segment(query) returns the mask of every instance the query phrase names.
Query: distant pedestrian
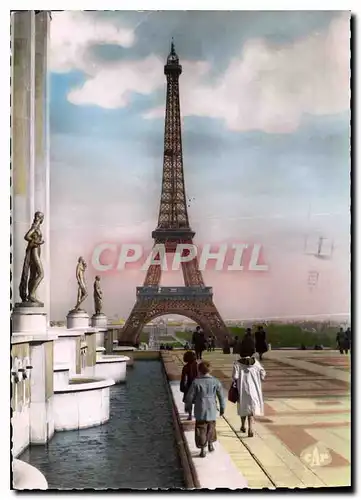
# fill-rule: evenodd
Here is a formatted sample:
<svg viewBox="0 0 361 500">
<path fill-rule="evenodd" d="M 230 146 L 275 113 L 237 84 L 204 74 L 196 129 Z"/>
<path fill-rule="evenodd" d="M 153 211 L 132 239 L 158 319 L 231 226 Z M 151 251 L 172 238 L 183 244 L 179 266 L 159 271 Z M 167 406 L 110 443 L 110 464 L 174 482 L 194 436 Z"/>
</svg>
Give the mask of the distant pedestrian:
<svg viewBox="0 0 361 500">
<path fill-rule="evenodd" d="M 224 338 L 223 343 L 223 354 L 230 354 L 230 343 L 228 335 L 227 334 Z"/>
<path fill-rule="evenodd" d="M 348 352 L 350 348 L 350 344 L 348 336 L 345 331 L 341 327 L 338 333 L 337 332 L 336 341 L 338 345 L 338 348 L 341 354 L 348 354 Z"/>
<path fill-rule="evenodd" d="M 348 341 L 349 349 L 351 349 L 351 329 L 349 326 L 346 331 L 346 336 Z"/>
<path fill-rule="evenodd" d="M 216 339 L 215 335 L 212 335 L 211 340 L 211 350 L 214 351 L 215 351 Z"/>
<path fill-rule="evenodd" d="M 183 399 L 184 403 L 188 391 L 193 381 L 197 378 L 198 374 L 198 365 L 196 359 L 195 353 L 192 351 L 187 351 L 183 357 L 183 361 L 185 364 L 183 368 L 181 377 L 180 386 L 180 391 L 184 394 Z M 192 420 L 192 404 L 187 408 L 188 416 L 188 420 Z"/>
<path fill-rule="evenodd" d="M 220 409 L 220 415 L 224 415 L 225 405 L 225 401 L 223 393 L 223 389 L 220 381 L 216 378 L 210 375 L 210 362 L 203 361 L 198 366 L 199 376 L 193 382 L 186 396 L 186 407 L 189 408 L 191 404 L 195 404 L 194 413 L 196 421 L 195 426 L 195 441 L 197 448 L 201 449 L 200 457 L 206 457 L 206 448 L 208 443 L 208 452 L 214 451 L 214 447 L 213 443 L 217 440 L 216 430 L 217 408 L 217 400 L 218 398 Z"/>
<path fill-rule="evenodd" d="M 212 348 L 212 337 L 213 336 L 209 335 L 207 341 L 207 352 L 211 352 Z"/>
<path fill-rule="evenodd" d="M 200 326 L 197 326 L 195 330 L 192 335 L 192 346 L 194 350 L 195 347 L 196 339 L 199 334 L 201 329 L 200 330 Z"/>
<path fill-rule="evenodd" d="M 192 340 L 193 346 L 194 344 L 194 348 L 196 355 L 196 359 L 201 361 L 203 352 L 206 348 L 206 341 L 204 333 L 201 329 L 200 326 L 197 326 L 196 330 L 193 335 Z"/>
<path fill-rule="evenodd" d="M 238 336 L 235 336 L 232 344 L 232 350 L 233 348 L 232 352 L 233 354 L 237 354 L 237 353 L 239 349 L 239 341 Z"/>
<path fill-rule="evenodd" d="M 259 361 L 253 356 L 249 356 L 247 351 L 243 352 L 241 349 L 240 358 L 233 364 L 232 379 L 237 385 L 238 393 L 237 412 L 241 419 L 241 432 L 246 433 L 246 418 L 248 421 L 248 437 L 253 437 L 254 416 L 263 416 L 264 412 L 264 406 L 261 381 L 264 380 L 266 373 Z"/>
<path fill-rule="evenodd" d="M 268 352 L 268 347 L 266 337 L 266 333 L 262 326 L 258 326 L 258 328 L 256 332 L 255 333 L 255 349 L 259 356 L 259 360 L 261 361 L 264 353 Z"/>
</svg>

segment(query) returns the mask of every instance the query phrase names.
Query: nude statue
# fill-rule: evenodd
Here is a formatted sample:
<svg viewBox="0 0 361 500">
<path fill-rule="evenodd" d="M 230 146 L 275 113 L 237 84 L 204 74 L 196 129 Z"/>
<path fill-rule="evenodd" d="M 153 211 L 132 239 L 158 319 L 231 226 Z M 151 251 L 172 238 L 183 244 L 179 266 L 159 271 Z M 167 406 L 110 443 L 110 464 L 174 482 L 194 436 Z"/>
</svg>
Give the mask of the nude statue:
<svg viewBox="0 0 361 500">
<path fill-rule="evenodd" d="M 75 311 L 79 311 L 80 309 L 80 305 L 84 302 L 88 295 L 85 279 L 85 271 L 87 267 L 87 265 L 83 257 L 79 257 L 78 262 L 76 269 L 76 277 L 78 284 L 78 292 L 77 301 L 76 305 L 74 309 Z"/>
<path fill-rule="evenodd" d="M 41 247 L 44 243 L 40 227 L 44 219 L 44 213 L 37 211 L 34 216 L 33 224 L 24 237 L 28 244 L 26 249 L 19 289 L 20 296 L 23 303 L 32 303 L 28 305 L 44 306 L 44 304 L 36 298 L 36 292 L 40 284 L 44 277 L 44 273 L 41 258 Z"/>
<path fill-rule="evenodd" d="M 96 275 L 94 283 L 94 300 L 95 314 L 102 314 L 102 309 L 103 295 L 102 291 L 100 287 L 100 277 Z"/>
</svg>

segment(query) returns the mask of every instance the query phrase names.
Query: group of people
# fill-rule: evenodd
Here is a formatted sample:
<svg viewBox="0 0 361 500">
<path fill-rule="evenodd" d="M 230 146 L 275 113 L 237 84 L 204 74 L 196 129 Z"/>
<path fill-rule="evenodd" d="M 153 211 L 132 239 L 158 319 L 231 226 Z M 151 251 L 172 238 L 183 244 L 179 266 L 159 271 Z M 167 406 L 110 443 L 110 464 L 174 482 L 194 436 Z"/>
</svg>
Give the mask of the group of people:
<svg viewBox="0 0 361 500">
<path fill-rule="evenodd" d="M 244 339 L 239 339 L 236 335 L 232 341 L 227 334 L 225 337 L 223 343 L 223 354 L 230 354 L 232 349 L 233 354 L 240 354 L 242 342 L 250 336 L 254 337 L 255 349 L 259 356 L 260 361 L 264 353 L 268 351 L 268 345 L 265 331 L 262 326 L 259 325 L 253 336 L 251 328 L 247 328 Z M 195 352 L 197 361 L 202 359 L 202 353 L 206 350 L 209 352 L 214 351 L 216 346 L 216 337 L 213 335 L 209 335 L 207 339 L 205 334 L 202 330 L 200 326 L 198 326 L 192 336 L 192 346 Z"/>
<path fill-rule="evenodd" d="M 193 410 L 195 419 L 195 442 L 200 451 L 200 457 L 205 458 L 207 446 L 209 452 L 214 452 L 214 443 L 217 439 L 216 426 L 217 410 L 217 400 L 219 405 L 219 412 L 220 416 L 224 415 L 226 403 L 221 382 L 211 375 L 211 363 L 202 360 L 202 353 L 207 347 L 210 351 L 215 349 L 215 338 L 210 336 L 207 340 L 199 325 L 192 336 L 193 351 L 187 349 L 183 358 L 184 364 L 180 384 L 180 389 L 183 394 L 184 409 L 188 415 L 187 419 L 192 420 Z M 254 416 L 264 416 L 264 407 L 262 389 L 262 383 L 267 373 L 255 356 L 256 351 L 261 361 L 263 355 L 268 349 L 266 333 L 260 325 L 253 335 L 251 328 L 247 329 L 242 341 L 235 337 L 233 343 L 226 336 L 223 346 L 223 353 L 229 354 L 232 346 L 233 352 L 239 354 L 239 359 L 234 362 L 232 372 L 232 389 L 235 389 L 236 398 L 231 401 L 237 403 L 237 412 L 241 420 L 240 432 L 244 433 L 248 432 L 248 437 L 253 437 Z M 341 354 L 348 353 L 351 345 L 351 331 L 349 327 L 345 333 L 341 327 L 336 339 Z"/>
<path fill-rule="evenodd" d="M 209 362 L 203 361 L 192 351 L 187 351 L 184 355 L 184 365 L 181 378 L 180 389 L 183 394 L 183 401 L 185 405 L 185 411 L 188 415 L 187 419 L 192 420 L 193 406 L 195 421 L 195 442 L 200 451 L 200 457 L 205 458 L 207 446 L 209 452 L 214 452 L 214 443 L 217 439 L 216 427 L 217 409 L 217 401 L 218 399 L 220 417 L 224 414 L 226 403 L 221 382 L 211 375 L 211 366 Z M 233 364 L 232 377 L 232 384 L 237 392 L 237 412 L 241 419 L 241 432 L 246 433 L 246 419 L 248 424 L 248 436 L 253 438 L 253 425 L 255 416 L 263 416 L 264 408 L 261 382 L 265 377 L 266 373 L 260 362 L 255 357 L 256 347 L 250 328 L 240 344 L 238 353 L 241 357 Z"/>
<path fill-rule="evenodd" d="M 263 354 L 268 351 L 268 345 L 265 331 L 262 326 L 258 326 L 257 330 L 255 332 L 253 336 L 252 329 L 247 327 L 244 339 L 240 340 L 237 335 L 232 342 L 227 335 L 225 338 L 223 344 L 223 354 L 230 354 L 232 349 L 234 354 L 240 354 L 242 350 L 242 343 L 245 342 L 247 343 L 249 338 L 254 338 L 255 350 L 258 354 L 260 360 L 262 360 Z"/>
<path fill-rule="evenodd" d="M 161 343 L 159 347 L 160 350 L 165 350 L 169 351 L 173 350 L 173 346 L 168 344 L 165 344 Z"/>
</svg>

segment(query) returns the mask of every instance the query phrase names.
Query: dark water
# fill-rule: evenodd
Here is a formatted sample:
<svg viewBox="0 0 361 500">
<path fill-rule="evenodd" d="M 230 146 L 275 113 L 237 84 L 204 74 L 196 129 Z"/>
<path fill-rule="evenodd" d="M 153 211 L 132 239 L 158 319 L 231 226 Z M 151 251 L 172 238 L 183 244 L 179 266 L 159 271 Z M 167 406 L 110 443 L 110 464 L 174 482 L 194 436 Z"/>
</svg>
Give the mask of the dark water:
<svg viewBox="0 0 361 500">
<path fill-rule="evenodd" d="M 98 427 L 76 431 L 57 432 L 47 445 L 28 448 L 19 458 L 38 468 L 46 477 L 50 489 L 95 488 L 99 489 L 110 488 L 171 488 L 184 487 L 183 475 L 175 443 L 171 412 L 171 407 L 160 361 L 137 361 L 134 367 L 127 370 L 127 383 L 110 388 L 110 419 L 108 423 Z"/>
</svg>

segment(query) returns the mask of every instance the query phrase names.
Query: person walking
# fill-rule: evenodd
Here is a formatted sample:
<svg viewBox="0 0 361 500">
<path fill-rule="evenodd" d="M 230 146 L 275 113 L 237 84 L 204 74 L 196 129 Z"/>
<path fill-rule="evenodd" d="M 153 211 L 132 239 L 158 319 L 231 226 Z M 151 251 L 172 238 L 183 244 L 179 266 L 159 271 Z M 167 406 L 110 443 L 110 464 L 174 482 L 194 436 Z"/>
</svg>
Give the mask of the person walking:
<svg viewBox="0 0 361 500">
<path fill-rule="evenodd" d="M 218 399 L 220 410 L 220 416 L 224 415 L 225 407 L 225 399 L 223 393 L 223 388 L 221 382 L 210 374 L 211 368 L 210 363 L 206 361 L 202 361 L 198 366 L 198 370 L 199 376 L 193 381 L 191 386 L 186 395 L 185 401 L 187 410 L 194 403 L 195 427 L 195 441 L 196 445 L 201 451 L 199 456 L 203 458 L 206 456 L 206 448 L 208 444 L 208 452 L 214 451 L 214 443 L 217 439 L 216 429 L 217 407 L 217 399 Z"/>
<path fill-rule="evenodd" d="M 341 327 L 338 333 L 337 332 L 336 340 L 340 354 L 348 354 L 348 351 L 350 347 L 350 344 L 348 336 Z"/>
<path fill-rule="evenodd" d="M 232 381 L 237 385 L 238 393 L 237 412 L 241 419 L 241 433 L 246 433 L 246 418 L 248 421 L 248 437 L 253 437 L 254 416 L 263 416 L 264 412 L 264 406 L 262 390 L 262 380 L 264 380 L 266 373 L 259 361 L 255 359 L 254 355 L 249 355 L 249 349 L 240 352 L 240 359 L 233 364 L 232 377 Z M 246 343 L 243 343 L 244 347 L 246 347 Z"/>
<path fill-rule="evenodd" d="M 239 342 L 240 344 L 238 337 L 239 336 L 235 336 L 232 344 L 232 352 L 233 354 L 237 354 L 239 350 Z"/>
<path fill-rule="evenodd" d="M 259 356 L 259 360 L 262 361 L 263 354 L 268 351 L 268 347 L 266 337 L 266 333 L 262 326 L 258 326 L 258 328 L 256 332 L 255 333 L 255 349 Z"/>
<path fill-rule="evenodd" d="M 194 346 L 194 349 L 196 354 L 196 358 L 197 360 L 201 360 L 202 358 L 202 354 L 206 347 L 206 341 L 204 333 L 201 329 L 200 326 L 197 326 L 196 330 L 193 335 L 192 341 Z"/>
<path fill-rule="evenodd" d="M 211 350 L 214 351 L 215 351 L 216 339 L 215 335 L 212 335 L 211 338 Z"/>
<path fill-rule="evenodd" d="M 351 351 L 351 329 L 349 326 L 346 331 L 346 335 L 348 343 L 349 348 Z"/>
<path fill-rule="evenodd" d="M 192 342 L 192 348 L 195 349 L 196 339 L 199 333 L 200 329 L 200 328 L 201 327 L 197 326 L 195 331 L 193 332 L 192 337 L 191 344 Z"/>
<path fill-rule="evenodd" d="M 211 352 L 212 348 L 212 337 L 213 336 L 209 335 L 207 341 L 207 352 Z"/>
<path fill-rule="evenodd" d="M 240 344 L 238 353 L 241 354 L 241 352 L 243 357 L 252 356 L 255 354 L 255 343 L 252 334 L 251 328 L 247 328 L 244 336 Z"/>
<path fill-rule="evenodd" d="M 185 399 L 191 385 L 193 381 L 197 378 L 198 374 L 198 366 L 195 353 L 192 351 L 188 351 L 184 353 L 183 360 L 184 364 L 182 371 L 180 385 L 180 390 L 183 394 L 183 401 L 185 404 Z M 188 420 L 192 420 L 192 405 L 191 405 L 185 410 L 188 414 Z"/>
<path fill-rule="evenodd" d="M 227 334 L 224 338 L 223 343 L 223 354 L 230 354 L 230 343 L 228 335 Z"/>
</svg>

